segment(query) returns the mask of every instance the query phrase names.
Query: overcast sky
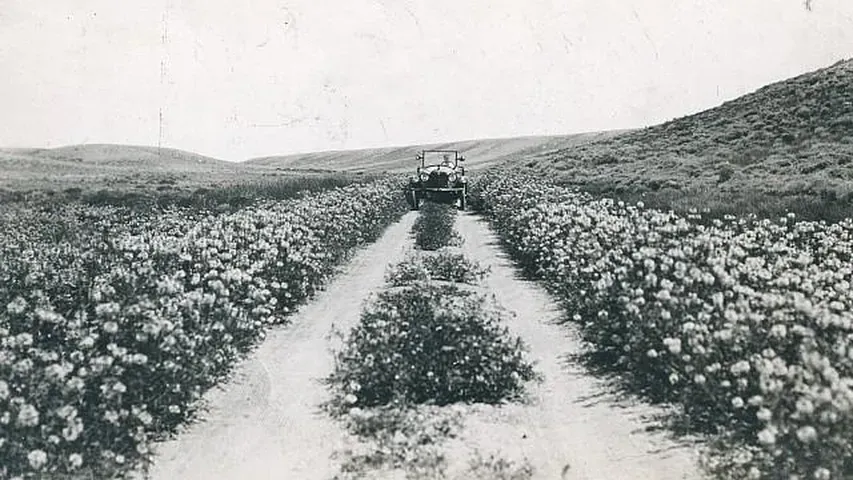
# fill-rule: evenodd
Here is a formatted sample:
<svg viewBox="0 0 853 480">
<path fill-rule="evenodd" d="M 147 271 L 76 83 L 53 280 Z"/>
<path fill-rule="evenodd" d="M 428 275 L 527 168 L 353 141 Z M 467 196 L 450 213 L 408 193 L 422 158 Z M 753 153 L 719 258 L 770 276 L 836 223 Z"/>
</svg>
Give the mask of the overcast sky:
<svg viewBox="0 0 853 480">
<path fill-rule="evenodd" d="M 567 133 L 646 126 L 709 108 L 770 83 L 853 57 L 853 0 L 814 0 L 811 12 L 798 0 L 247 0 L 242 2 L 209 0 L 0 0 L 0 146 L 51 146 L 81 143 L 120 143 L 170 146 L 233 161 L 274 154 L 489 137 Z"/>
</svg>

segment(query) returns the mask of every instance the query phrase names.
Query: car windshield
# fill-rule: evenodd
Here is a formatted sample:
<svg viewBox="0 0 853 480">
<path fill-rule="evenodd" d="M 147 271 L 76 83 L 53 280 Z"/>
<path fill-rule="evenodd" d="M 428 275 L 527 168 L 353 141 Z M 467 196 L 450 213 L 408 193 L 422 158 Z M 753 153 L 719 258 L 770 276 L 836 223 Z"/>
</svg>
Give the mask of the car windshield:
<svg viewBox="0 0 853 480">
<path fill-rule="evenodd" d="M 447 165 L 452 167 L 456 167 L 456 154 L 453 152 L 428 152 L 424 152 L 424 165 Z"/>
</svg>

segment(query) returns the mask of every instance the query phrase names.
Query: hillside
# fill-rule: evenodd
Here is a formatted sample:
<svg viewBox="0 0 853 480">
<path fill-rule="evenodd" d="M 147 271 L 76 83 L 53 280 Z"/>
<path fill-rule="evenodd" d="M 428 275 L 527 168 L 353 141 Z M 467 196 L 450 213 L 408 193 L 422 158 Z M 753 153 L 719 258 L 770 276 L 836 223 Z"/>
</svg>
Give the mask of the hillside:
<svg viewBox="0 0 853 480">
<path fill-rule="evenodd" d="M 601 132 L 555 136 L 535 136 L 508 138 L 471 140 L 434 144 L 342 151 L 331 151 L 256 158 L 245 162 L 252 165 L 272 167 L 301 169 L 314 168 L 343 171 L 357 170 L 371 172 L 411 172 L 416 165 L 415 154 L 423 149 L 446 149 L 459 150 L 466 157 L 466 166 L 474 172 L 503 162 L 519 160 L 536 153 L 564 148 L 614 136 L 621 132 Z"/>
<path fill-rule="evenodd" d="M 679 208 L 706 207 L 739 212 L 777 213 L 785 210 L 820 209 L 804 213 L 816 216 L 847 215 L 853 198 L 853 59 L 823 69 L 770 85 L 707 111 L 615 137 L 534 155 L 522 165 L 530 171 L 557 177 L 564 183 L 577 185 L 589 191 L 618 195 L 632 199 L 641 198 L 650 203 Z"/>
<path fill-rule="evenodd" d="M 174 149 L 140 146 L 101 144 L 87 144 L 48 149 L 0 149 L 0 187 L 16 189 L 29 187 L 36 188 L 60 184 L 65 187 L 82 186 L 77 184 L 106 184 L 116 182 L 122 183 L 133 179 L 146 180 L 157 178 L 175 182 L 181 178 L 202 174 L 207 175 L 229 175 L 239 169 L 239 165 L 189 152 Z"/>
</svg>

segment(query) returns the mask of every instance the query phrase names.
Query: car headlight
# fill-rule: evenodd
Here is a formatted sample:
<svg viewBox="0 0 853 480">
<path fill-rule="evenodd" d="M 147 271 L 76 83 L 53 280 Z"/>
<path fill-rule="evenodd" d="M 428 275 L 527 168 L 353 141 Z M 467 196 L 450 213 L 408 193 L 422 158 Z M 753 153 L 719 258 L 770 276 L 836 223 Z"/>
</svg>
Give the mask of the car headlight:
<svg viewBox="0 0 853 480">
<path fill-rule="evenodd" d="M 426 181 L 429 179 L 429 175 L 425 172 L 420 174 L 420 180 L 425 182 Z"/>
<path fill-rule="evenodd" d="M 456 173 L 450 173 L 448 177 L 449 182 L 456 182 L 458 178 L 458 177 Z"/>
</svg>

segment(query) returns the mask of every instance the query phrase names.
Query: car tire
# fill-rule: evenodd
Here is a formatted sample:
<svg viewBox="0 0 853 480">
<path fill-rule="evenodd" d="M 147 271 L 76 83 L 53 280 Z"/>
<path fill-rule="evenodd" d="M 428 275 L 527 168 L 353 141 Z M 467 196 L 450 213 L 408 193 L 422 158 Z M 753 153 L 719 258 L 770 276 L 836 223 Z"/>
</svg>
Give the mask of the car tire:
<svg viewBox="0 0 853 480">
<path fill-rule="evenodd" d="M 417 191 L 412 191 L 411 196 L 412 200 L 411 209 L 414 211 L 419 210 L 419 206 L 420 200 Z"/>
</svg>

